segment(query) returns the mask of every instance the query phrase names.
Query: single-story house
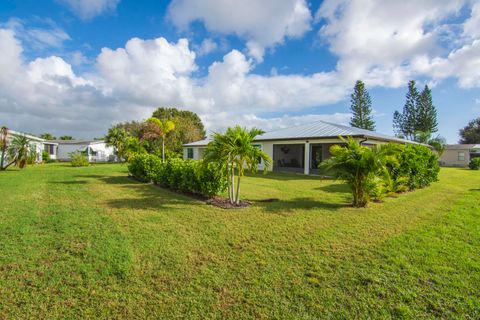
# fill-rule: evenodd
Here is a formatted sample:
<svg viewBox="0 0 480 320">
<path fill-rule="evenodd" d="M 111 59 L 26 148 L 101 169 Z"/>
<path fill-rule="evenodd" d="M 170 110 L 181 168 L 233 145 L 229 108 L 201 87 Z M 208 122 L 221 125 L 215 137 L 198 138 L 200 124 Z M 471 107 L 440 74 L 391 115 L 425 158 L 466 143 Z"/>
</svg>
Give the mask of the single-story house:
<svg viewBox="0 0 480 320">
<path fill-rule="evenodd" d="M 453 144 L 449 145 L 445 145 L 445 150 L 441 157 L 440 162 L 441 165 L 446 166 L 467 167 L 472 159 L 476 157 L 480 157 L 480 144 Z"/>
<path fill-rule="evenodd" d="M 367 130 L 321 121 L 291 127 L 269 132 L 259 136 L 254 140 L 254 145 L 266 152 L 272 158 L 273 162 L 269 170 L 287 172 L 295 172 L 307 174 L 313 174 L 318 173 L 318 166 L 320 162 L 331 157 L 329 150 L 332 145 L 344 143 L 339 137 L 351 137 L 365 145 L 377 145 L 392 142 L 404 144 L 418 144 L 415 142 Z M 206 147 L 210 139 L 203 140 L 190 143 L 184 145 L 184 159 L 202 159 Z M 259 164 L 259 168 L 263 169 L 263 164 Z"/>
<path fill-rule="evenodd" d="M 50 145 L 56 145 L 52 153 L 55 155 L 55 159 L 62 161 L 70 161 L 70 154 L 74 152 L 84 152 L 88 157 L 89 162 L 107 162 L 116 161 L 117 159 L 114 148 L 111 146 L 107 146 L 106 142 L 102 140 L 50 140 L 46 141 L 46 145 L 49 145 L 49 151 L 50 149 Z"/>
<path fill-rule="evenodd" d="M 28 138 L 30 142 L 30 147 L 35 150 L 36 156 L 36 162 L 40 163 L 41 161 L 42 163 L 42 152 L 44 147 L 43 144 L 45 140 L 41 138 L 28 134 L 12 130 L 9 130 L 8 136 L 8 140 L 10 141 L 16 136 L 24 136 Z"/>
</svg>

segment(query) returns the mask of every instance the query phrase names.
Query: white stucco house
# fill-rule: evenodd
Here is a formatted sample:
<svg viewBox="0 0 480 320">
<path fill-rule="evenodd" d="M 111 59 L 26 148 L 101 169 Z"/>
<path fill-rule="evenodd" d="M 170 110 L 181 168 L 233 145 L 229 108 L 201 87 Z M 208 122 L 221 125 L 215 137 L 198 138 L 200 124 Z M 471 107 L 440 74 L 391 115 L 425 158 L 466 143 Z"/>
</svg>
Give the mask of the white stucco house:
<svg viewBox="0 0 480 320">
<path fill-rule="evenodd" d="M 90 162 L 106 162 L 117 161 L 114 148 L 110 146 L 107 146 L 106 142 L 102 140 L 46 140 L 36 136 L 12 130 L 9 130 L 8 139 L 10 141 L 16 136 L 26 136 L 30 141 L 31 147 L 35 149 L 36 157 L 36 162 L 39 163 L 43 161 L 42 156 L 42 152 L 44 151 L 48 152 L 51 160 L 69 161 L 71 153 L 76 151 L 85 152 Z"/>
<path fill-rule="evenodd" d="M 307 174 L 314 174 L 318 173 L 318 166 L 320 162 L 331 157 L 329 150 L 331 145 L 343 143 L 339 136 L 346 137 L 350 136 L 365 145 L 374 145 L 392 142 L 404 144 L 419 144 L 415 142 L 367 130 L 321 121 L 315 122 L 268 132 L 257 137 L 254 142 L 254 145 L 266 152 L 272 158 L 273 162 L 269 170 L 285 172 L 295 172 Z M 190 143 L 184 145 L 184 151 L 183 155 L 184 159 L 202 159 L 206 147 L 210 139 L 203 140 Z M 263 169 L 263 164 L 261 163 L 258 168 Z"/>
<path fill-rule="evenodd" d="M 61 161 L 70 161 L 70 154 L 74 152 L 84 152 L 88 157 L 89 162 L 108 162 L 117 161 L 114 148 L 112 146 L 108 146 L 105 141 L 101 140 L 49 140 L 45 142 L 45 144 L 49 151 L 53 149 L 53 153 L 49 153 L 54 155 L 55 159 Z"/>
<path fill-rule="evenodd" d="M 44 149 L 44 144 L 45 140 L 41 138 L 28 134 L 12 130 L 9 130 L 8 139 L 10 141 L 16 136 L 24 136 L 28 138 L 30 142 L 30 146 L 35 150 L 36 156 L 36 162 L 38 163 L 42 162 L 42 152 Z"/>
</svg>

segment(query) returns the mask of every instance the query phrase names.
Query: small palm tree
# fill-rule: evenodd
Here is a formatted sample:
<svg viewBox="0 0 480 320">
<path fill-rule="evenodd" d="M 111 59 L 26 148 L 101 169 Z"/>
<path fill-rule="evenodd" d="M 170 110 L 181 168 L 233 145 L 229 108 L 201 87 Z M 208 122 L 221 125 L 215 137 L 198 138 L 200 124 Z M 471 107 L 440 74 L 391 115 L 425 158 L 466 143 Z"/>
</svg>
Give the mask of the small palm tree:
<svg viewBox="0 0 480 320">
<path fill-rule="evenodd" d="M 264 152 L 251 144 L 256 137 L 264 132 L 262 130 L 255 128 L 248 130 L 237 125 L 232 128 L 228 128 L 225 134 L 215 134 L 212 141 L 209 143 L 205 152 L 205 157 L 206 162 L 217 162 L 225 172 L 228 179 L 228 192 L 230 203 L 240 205 L 240 183 L 246 169 L 252 172 L 257 172 L 260 161 L 264 162 L 265 172 L 271 163 L 271 158 Z M 237 177 L 235 185 L 235 172 Z"/>
<path fill-rule="evenodd" d="M 370 200 L 371 193 L 376 187 L 376 176 L 380 176 L 384 167 L 384 157 L 381 148 L 373 148 L 362 146 L 352 138 L 344 139 L 340 137 L 345 143 L 345 146 L 335 145 L 330 148 L 331 158 L 323 162 L 320 166 L 331 174 L 337 179 L 343 180 L 351 187 L 353 198 L 353 206 L 358 207 L 363 207 L 367 205 Z"/>
<path fill-rule="evenodd" d="M 30 140 L 26 136 L 22 135 L 16 135 L 12 140 L 9 149 L 10 157 L 15 163 L 18 167 L 22 169 L 26 167 L 29 158 L 31 153 Z"/>
<path fill-rule="evenodd" d="M 146 120 L 147 128 L 145 135 L 144 135 L 147 140 L 155 140 L 161 137 L 162 143 L 162 162 L 166 161 L 165 160 L 165 140 L 168 134 L 174 130 L 175 126 L 174 122 L 167 120 L 163 122 L 156 118 L 153 117 Z"/>
</svg>

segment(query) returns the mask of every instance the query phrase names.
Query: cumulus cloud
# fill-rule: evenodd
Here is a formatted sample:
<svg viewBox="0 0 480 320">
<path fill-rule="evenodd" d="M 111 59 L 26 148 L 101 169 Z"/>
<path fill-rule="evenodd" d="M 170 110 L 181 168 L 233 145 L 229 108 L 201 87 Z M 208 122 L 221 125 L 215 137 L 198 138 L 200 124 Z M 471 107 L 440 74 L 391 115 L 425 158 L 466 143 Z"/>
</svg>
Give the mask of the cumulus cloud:
<svg viewBox="0 0 480 320">
<path fill-rule="evenodd" d="M 180 28 L 185 29 L 194 21 L 202 21 L 209 31 L 221 34 L 235 34 L 245 40 L 249 54 L 260 62 L 263 58 L 265 49 L 283 42 L 285 38 L 297 38 L 305 34 L 311 27 L 311 13 L 305 0 L 265 0 L 261 1 L 253 0 L 234 1 L 230 0 L 206 0 L 202 1 L 190 0 L 173 0 L 169 7 L 169 15 L 172 21 Z M 235 13 L 231 14 L 233 9 Z"/>
<path fill-rule="evenodd" d="M 339 60 L 336 69 L 326 72 L 321 71 L 308 74 L 282 74 L 276 71 L 268 75 L 256 74 L 253 70 L 257 62 L 249 55 L 234 49 L 210 65 L 206 74 L 199 75 L 196 59 L 202 51 L 192 46 L 185 38 L 171 43 L 164 38 L 148 39 L 131 38 L 122 48 L 102 48 L 89 73 L 77 74 L 68 62 L 57 56 L 49 56 L 28 61 L 22 53 L 25 45 L 13 29 L 0 29 L 0 119 L 13 127 L 38 133 L 56 127 L 56 134 L 67 133 L 85 137 L 101 136 L 113 122 L 147 118 L 156 106 L 172 106 L 192 110 L 200 115 L 211 132 L 236 123 L 259 126 L 265 130 L 322 119 L 340 123 L 348 122 L 349 114 L 288 116 L 304 112 L 310 108 L 331 104 L 345 99 L 356 79 L 362 79 L 370 86 L 399 87 L 412 77 L 422 76 L 433 82 L 452 77 L 457 78 L 461 87 L 480 87 L 480 40 L 472 27 L 478 16 L 476 7 L 468 7 L 471 13 L 456 32 L 461 40 L 451 49 L 439 45 L 440 35 L 448 25 L 448 21 L 462 10 L 464 4 L 460 1 L 426 1 L 426 7 L 412 9 L 403 3 L 375 0 L 364 1 L 362 7 L 355 1 L 336 2 L 327 0 L 322 5 L 316 17 L 323 23 L 320 33 Z M 264 42 L 261 35 L 248 31 L 250 21 L 235 18 L 230 29 L 221 27 L 218 21 L 190 15 L 177 23 L 188 25 L 192 20 L 203 19 L 209 29 L 224 33 L 233 32 L 245 37 L 247 44 L 252 41 L 260 45 L 263 49 L 281 42 L 286 37 L 302 34 L 293 14 L 289 23 L 276 23 L 284 27 L 265 31 L 277 34 L 274 41 Z M 178 6 L 189 0 L 177 0 L 173 3 Z M 178 9 L 170 7 L 171 16 Z M 295 1 L 297 5 L 305 5 L 304 1 Z M 283 115 L 271 118 L 268 114 Z"/>
<path fill-rule="evenodd" d="M 320 36 L 329 43 L 331 52 L 339 57 L 337 68 L 338 72 L 352 81 L 359 78 L 365 79 L 370 85 L 397 87 L 403 85 L 407 79 L 415 76 L 423 70 L 417 70 L 419 59 L 431 60 L 445 55 L 444 49 L 439 45 L 440 37 L 445 34 L 445 30 L 450 30 L 450 36 L 457 36 L 449 25 L 448 19 L 457 15 L 464 6 L 468 4 L 468 0 L 429 0 L 417 2 L 413 5 L 408 1 L 384 1 L 380 0 L 354 1 L 340 1 L 328 0 L 323 2 L 317 13 L 316 18 L 324 23 L 319 32 Z M 477 16 L 478 12 L 472 11 L 472 17 Z"/>
<path fill-rule="evenodd" d="M 103 13 L 115 10 L 120 1 L 121 0 L 57 0 L 62 4 L 68 7 L 75 14 L 82 19 L 87 20 L 95 17 Z"/>
</svg>

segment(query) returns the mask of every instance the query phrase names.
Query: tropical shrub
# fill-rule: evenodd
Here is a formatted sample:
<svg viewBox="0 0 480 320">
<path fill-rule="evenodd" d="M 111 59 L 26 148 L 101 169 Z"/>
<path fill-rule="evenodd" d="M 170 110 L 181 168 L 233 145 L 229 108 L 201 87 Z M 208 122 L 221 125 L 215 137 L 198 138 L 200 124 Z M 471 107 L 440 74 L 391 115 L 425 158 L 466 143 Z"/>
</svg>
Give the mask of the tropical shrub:
<svg viewBox="0 0 480 320">
<path fill-rule="evenodd" d="M 426 146 L 418 145 L 387 144 L 375 147 L 362 146 L 351 138 L 347 138 L 344 146 L 334 145 L 330 150 L 332 157 L 321 164 L 320 168 L 325 170 L 337 179 L 343 180 L 351 187 L 353 198 L 353 206 L 362 207 L 367 205 L 371 198 L 378 199 L 401 192 L 425 187 L 438 180 L 439 167 L 437 155 Z"/>
<path fill-rule="evenodd" d="M 44 150 L 43 152 L 42 150 L 42 158 L 43 162 L 47 163 L 51 162 L 51 160 L 49 152 Z"/>
<path fill-rule="evenodd" d="M 163 163 L 161 158 L 155 155 L 147 154 L 139 154 L 131 158 L 128 168 L 131 175 L 144 182 L 153 182 L 163 187 L 182 192 L 201 195 L 210 198 L 222 192 L 226 189 L 227 182 L 222 170 L 220 170 L 219 166 L 213 163 L 205 163 L 201 161 L 175 159 L 171 159 Z"/>
<path fill-rule="evenodd" d="M 72 167 L 85 167 L 90 165 L 88 159 L 87 155 L 83 152 L 77 151 L 69 154 L 70 156 L 70 163 Z"/>
<path fill-rule="evenodd" d="M 420 145 L 405 145 L 400 148 L 400 151 L 397 156 L 398 161 L 397 176 L 402 176 L 407 178 L 406 184 L 410 190 L 412 190 L 425 187 L 438 180 L 438 174 L 440 169 L 439 165 L 438 156 L 427 147 Z"/>
<path fill-rule="evenodd" d="M 469 164 L 469 168 L 473 170 L 480 170 L 480 158 L 476 157 L 478 158 L 475 158 L 471 159 L 470 163 Z"/>
<path fill-rule="evenodd" d="M 347 140 L 343 139 L 345 146 L 335 145 L 330 148 L 331 158 L 323 162 L 320 167 L 332 174 L 336 179 L 343 180 L 350 186 L 353 198 L 353 206 L 358 207 L 365 207 L 378 188 L 377 176 L 380 176 L 384 167 L 384 159 L 382 156 L 380 148 L 373 148 L 362 146 L 350 136 Z"/>
<path fill-rule="evenodd" d="M 145 153 L 141 153 L 131 157 L 129 161 L 128 168 L 130 174 L 139 180 L 143 182 L 151 182 L 154 176 L 158 175 L 157 171 L 161 169 L 161 162 L 160 158 L 154 155 L 149 154 Z"/>
</svg>

